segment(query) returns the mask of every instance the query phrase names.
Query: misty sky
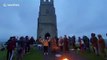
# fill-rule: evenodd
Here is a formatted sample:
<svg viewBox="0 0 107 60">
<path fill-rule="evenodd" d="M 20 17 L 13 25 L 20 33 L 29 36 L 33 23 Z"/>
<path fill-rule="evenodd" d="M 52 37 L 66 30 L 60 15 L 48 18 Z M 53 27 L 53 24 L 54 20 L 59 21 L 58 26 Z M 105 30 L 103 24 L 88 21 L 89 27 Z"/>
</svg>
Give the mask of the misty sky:
<svg viewBox="0 0 107 60">
<path fill-rule="evenodd" d="M 97 34 L 101 33 L 105 38 L 105 33 L 107 33 L 107 0 L 55 0 L 54 4 L 56 9 L 54 10 L 56 10 L 58 30 L 58 34 L 59 36 L 68 35 L 72 36 L 73 35 L 80 36 L 85 35 L 90 36 L 90 33 L 93 32 L 97 33 Z M 0 41 L 5 40 L 6 40 L 11 36 L 26 36 L 24 35 L 34 36 L 36 39 L 37 33 L 37 21 L 39 9 L 40 1 L 38 0 L 0 0 Z M 4 6 L 4 4 L 19 4 L 19 6 Z"/>
</svg>

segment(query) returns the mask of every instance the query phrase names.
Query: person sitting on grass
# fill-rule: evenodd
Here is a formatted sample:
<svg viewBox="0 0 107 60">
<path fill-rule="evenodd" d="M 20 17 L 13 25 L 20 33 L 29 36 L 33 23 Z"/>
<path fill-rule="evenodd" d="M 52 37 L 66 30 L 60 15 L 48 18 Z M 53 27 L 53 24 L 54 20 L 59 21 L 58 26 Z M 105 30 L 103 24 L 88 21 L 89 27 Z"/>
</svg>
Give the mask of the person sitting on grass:
<svg viewBox="0 0 107 60">
<path fill-rule="evenodd" d="M 100 35 L 99 33 L 98 38 L 99 50 L 100 52 L 103 56 L 104 57 L 106 58 L 106 54 L 105 47 L 105 42 L 101 34 Z"/>
</svg>

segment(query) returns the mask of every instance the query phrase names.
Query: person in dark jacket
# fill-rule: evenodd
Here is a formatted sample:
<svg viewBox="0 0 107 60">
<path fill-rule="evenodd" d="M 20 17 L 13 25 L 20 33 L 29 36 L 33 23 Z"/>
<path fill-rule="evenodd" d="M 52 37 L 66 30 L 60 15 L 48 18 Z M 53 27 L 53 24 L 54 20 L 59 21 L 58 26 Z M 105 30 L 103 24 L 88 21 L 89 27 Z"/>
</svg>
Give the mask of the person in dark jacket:
<svg viewBox="0 0 107 60">
<path fill-rule="evenodd" d="M 30 39 L 30 43 L 32 46 L 35 42 L 34 38 L 32 36 Z"/>
<path fill-rule="evenodd" d="M 92 44 L 93 50 L 96 54 L 97 55 L 99 55 L 98 46 L 98 40 L 95 34 L 96 33 L 91 33 L 91 39 L 90 40 Z"/>
<path fill-rule="evenodd" d="M 17 60 L 22 60 L 23 56 L 25 52 L 24 53 L 25 49 L 25 43 L 23 35 L 22 37 L 20 37 L 19 41 L 18 39 L 18 43 L 17 56 Z"/>
<path fill-rule="evenodd" d="M 25 37 L 26 44 L 25 49 L 25 53 L 26 53 L 30 51 L 30 41 L 28 36 Z"/>
<path fill-rule="evenodd" d="M 64 43 L 63 47 L 64 45 L 64 51 L 69 51 L 69 44 L 67 36 L 65 35 L 63 43 Z"/>
<path fill-rule="evenodd" d="M 72 36 L 72 42 L 71 40 L 72 44 L 71 42 L 73 49 L 76 49 L 76 44 L 75 46 L 76 42 L 75 39 L 76 41 L 76 37 L 74 36 Z"/>
<path fill-rule="evenodd" d="M 83 40 L 84 44 L 85 48 L 84 46 L 85 50 L 87 50 L 89 51 L 90 50 L 90 46 L 89 39 L 87 36 L 83 36 Z"/>
<path fill-rule="evenodd" d="M 7 42 L 6 41 L 7 49 L 7 60 L 11 60 L 10 59 L 12 52 L 12 45 L 11 44 L 12 38 L 11 36 Z"/>
<path fill-rule="evenodd" d="M 7 60 L 12 60 L 13 59 L 14 51 L 14 50 L 16 46 L 16 38 L 14 37 L 10 37 L 10 38 L 7 43 Z"/>
<path fill-rule="evenodd" d="M 102 54 L 105 59 L 106 57 L 106 53 L 105 49 L 106 47 L 105 42 L 101 34 L 100 35 L 99 33 L 98 38 L 99 49 L 101 56 Z"/>
</svg>

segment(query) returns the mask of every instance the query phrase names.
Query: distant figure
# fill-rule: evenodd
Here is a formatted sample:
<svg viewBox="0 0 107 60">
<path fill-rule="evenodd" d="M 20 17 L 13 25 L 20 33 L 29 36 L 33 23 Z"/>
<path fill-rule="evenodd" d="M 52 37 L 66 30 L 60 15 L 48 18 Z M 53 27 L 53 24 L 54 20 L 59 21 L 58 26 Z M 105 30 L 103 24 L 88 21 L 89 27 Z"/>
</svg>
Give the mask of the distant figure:
<svg viewBox="0 0 107 60">
<path fill-rule="evenodd" d="M 87 36 L 83 36 L 83 39 L 85 47 L 84 47 L 86 51 L 90 51 L 90 42 L 88 37 Z"/>
<path fill-rule="evenodd" d="M 26 36 L 25 39 L 26 44 L 25 49 L 25 53 L 29 52 L 30 50 L 30 40 L 28 36 Z"/>
<path fill-rule="evenodd" d="M 22 60 L 23 58 L 23 56 L 25 52 L 25 41 L 23 36 L 21 37 L 20 38 L 17 43 L 18 43 L 17 52 L 17 60 Z"/>
<path fill-rule="evenodd" d="M 97 56 L 98 54 L 99 56 L 98 47 L 98 40 L 95 34 L 96 33 L 91 33 L 91 39 L 90 40 L 92 44 L 93 49 Z"/>
<path fill-rule="evenodd" d="M 6 44 L 7 44 L 7 60 L 12 60 L 14 54 L 14 50 L 16 46 L 16 42 L 15 37 L 10 37 L 10 38 Z"/>
<path fill-rule="evenodd" d="M 105 49 L 106 47 L 105 42 L 102 36 L 102 34 L 101 36 L 99 33 L 98 38 L 99 50 L 102 55 L 106 58 L 106 53 Z"/>
<path fill-rule="evenodd" d="M 12 43 L 12 54 L 10 60 L 13 60 L 14 52 L 16 51 L 14 51 L 16 47 L 16 40 L 17 40 L 15 36 L 12 38 L 11 45 Z"/>
<path fill-rule="evenodd" d="M 35 42 L 34 38 L 32 37 L 31 37 L 29 42 L 30 42 L 31 47 L 33 47 L 33 45 Z"/>
<path fill-rule="evenodd" d="M 42 49 L 43 45 L 42 47 L 42 42 L 40 42 L 44 40 L 40 37 L 39 36 L 38 42 L 37 40 L 38 44 L 37 46 L 39 50 L 43 50 Z"/>
<path fill-rule="evenodd" d="M 78 37 L 79 47 L 81 52 L 82 51 L 83 53 L 84 49 L 84 43 L 81 37 Z"/>
<path fill-rule="evenodd" d="M 44 47 L 44 55 L 48 55 L 48 50 L 50 39 L 49 37 L 45 37 L 45 39 L 44 40 L 40 40 L 41 44 L 42 43 Z"/>
<path fill-rule="evenodd" d="M 59 38 L 57 36 L 55 37 L 57 46 L 58 46 L 58 42 Z"/>
<path fill-rule="evenodd" d="M 69 46 L 72 46 L 72 39 L 69 35 L 68 37 L 69 42 Z"/>
<path fill-rule="evenodd" d="M 76 37 L 74 36 L 72 36 L 72 42 L 71 40 L 73 50 L 76 49 L 76 44 L 75 46 L 76 42 L 75 39 L 76 41 Z"/>
<path fill-rule="evenodd" d="M 63 38 L 61 36 L 58 41 L 58 45 L 60 49 L 60 51 L 63 51 L 63 43 L 64 45 Z"/>
<path fill-rule="evenodd" d="M 65 35 L 64 39 L 63 43 L 64 41 L 64 46 L 63 44 L 64 48 L 64 51 L 69 51 L 69 44 L 67 36 Z"/>
<path fill-rule="evenodd" d="M 51 42 L 51 49 L 53 53 L 57 52 L 58 48 L 56 38 L 52 38 L 50 42 Z"/>
</svg>

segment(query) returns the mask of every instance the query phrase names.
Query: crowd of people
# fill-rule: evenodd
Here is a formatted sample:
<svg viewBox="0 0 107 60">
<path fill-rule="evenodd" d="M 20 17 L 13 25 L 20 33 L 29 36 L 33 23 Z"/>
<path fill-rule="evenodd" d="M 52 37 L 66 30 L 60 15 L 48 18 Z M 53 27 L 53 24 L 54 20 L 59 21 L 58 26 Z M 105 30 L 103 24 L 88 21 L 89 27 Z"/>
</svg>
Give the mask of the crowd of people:
<svg viewBox="0 0 107 60">
<path fill-rule="evenodd" d="M 48 55 L 49 51 L 49 49 L 52 53 L 61 52 L 66 52 L 71 50 L 74 51 L 76 50 L 77 52 L 77 50 L 81 52 L 86 52 L 84 51 L 93 52 L 98 56 L 101 55 L 105 58 L 107 57 L 106 54 L 106 49 L 105 51 L 106 47 L 106 43 L 101 34 L 96 35 L 95 33 L 91 33 L 91 37 L 89 38 L 88 36 L 78 37 L 78 38 L 75 36 L 66 36 L 65 34 L 63 38 L 62 36 L 58 38 L 56 37 L 45 36 L 45 38 L 40 38 L 42 37 L 38 38 L 35 42 L 35 39 L 33 37 L 29 38 L 28 36 L 22 37 L 24 36 L 19 37 L 19 38 L 14 36 L 10 37 L 10 39 L 6 42 L 5 46 L 6 44 L 7 50 L 7 60 L 13 60 L 13 57 L 16 53 L 17 59 L 18 60 L 22 60 L 24 55 L 28 53 L 29 53 L 31 46 L 32 45 L 37 42 L 42 45 L 43 45 L 44 55 Z M 107 34 L 106 35 L 107 37 Z"/>
<path fill-rule="evenodd" d="M 106 58 L 106 53 L 105 48 L 106 50 L 106 45 L 105 41 L 102 36 L 101 34 L 96 35 L 95 33 L 91 33 L 91 38 L 90 38 L 87 36 L 80 37 L 76 38 L 76 36 L 71 36 L 73 37 L 67 36 L 65 35 L 64 37 L 54 38 L 52 38 L 48 37 L 48 36 L 44 38 L 44 39 L 40 37 L 39 40 L 39 42 L 43 45 L 44 49 L 44 55 L 48 55 L 48 51 L 49 49 L 53 52 L 60 51 L 61 52 L 65 52 L 71 50 L 78 50 L 82 52 L 84 51 L 93 52 L 98 56 L 100 55 L 104 55 L 102 56 Z M 106 35 L 107 37 L 107 34 Z"/>
<path fill-rule="evenodd" d="M 28 36 L 24 37 L 23 36 L 19 38 L 18 38 L 14 36 L 10 37 L 10 38 L 6 43 L 5 45 L 7 45 L 7 60 L 13 60 L 13 56 L 16 54 L 17 58 L 17 60 L 22 60 L 22 59 L 24 55 L 25 54 L 29 53 L 30 49 L 30 45 L 32 45 L 35 41 L 33 37 L 29 38 Z M 16 53 L 15 53 L 15 52 L 16 52 Z"/>
</svg>

